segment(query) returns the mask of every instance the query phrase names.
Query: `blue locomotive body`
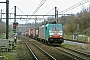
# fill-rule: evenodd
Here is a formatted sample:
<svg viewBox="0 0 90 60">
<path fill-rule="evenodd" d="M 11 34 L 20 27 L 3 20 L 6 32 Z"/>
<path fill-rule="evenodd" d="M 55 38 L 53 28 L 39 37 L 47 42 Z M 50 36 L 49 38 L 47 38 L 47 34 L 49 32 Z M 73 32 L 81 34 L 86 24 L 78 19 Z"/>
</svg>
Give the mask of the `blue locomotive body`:
<svg viewBox="0 0 90 60">
<path fill-rule="evenodd" d="M 64 42 L 63 38 L 64 32 L 62 24 L 46 24 L 48 25 L 44 25 L 40 27 L 39 28 L 39 34 L 38 38 L 46 43 L 51 43 L 49 44 L 54 43 L 60 43 L 60 44 Z"/>
</svg>

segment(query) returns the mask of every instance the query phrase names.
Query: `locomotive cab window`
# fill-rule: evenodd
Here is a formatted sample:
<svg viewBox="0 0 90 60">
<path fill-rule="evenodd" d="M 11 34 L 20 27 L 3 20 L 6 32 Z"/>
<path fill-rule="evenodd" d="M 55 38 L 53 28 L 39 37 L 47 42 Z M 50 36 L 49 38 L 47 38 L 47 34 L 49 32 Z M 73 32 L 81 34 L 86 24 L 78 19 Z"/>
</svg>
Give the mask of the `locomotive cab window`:
<svg viewBox="0 0 90 60">
<path fill-rule="evenodd" d="M 47 31 L 47 26 L 46 29 Z"/>
</svg>

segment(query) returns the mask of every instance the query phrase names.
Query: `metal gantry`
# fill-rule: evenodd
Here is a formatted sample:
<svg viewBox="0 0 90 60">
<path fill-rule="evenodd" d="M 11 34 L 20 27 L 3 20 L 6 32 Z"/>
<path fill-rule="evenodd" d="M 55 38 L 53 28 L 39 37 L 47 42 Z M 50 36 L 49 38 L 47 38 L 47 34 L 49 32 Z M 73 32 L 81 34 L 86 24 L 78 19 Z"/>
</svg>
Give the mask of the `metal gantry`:
<svg viewBox="0 0 90 60">
<path fill-rule="evenodd" d="M 36 16 L 34 17 L 40 16 L 44 17 L 45 16 L 55 16 L 56 23 L 58 23 L 58 15 L 64 15 L 62 14 L 58 14 L 58 11 L 56 6 L 55 9 L 55 15 L 16 15 L 16 6 L 14 6 L 15 8 L 14 13 L 9 13 L 9 4 L 9 0 L 6 0 L 5 4 L 6 2 L 6 13 L 2 13 L 2 14 L 6 14 L 6 18 L 2 18 L 2 19 L 6 19 L 6 39 L 8 39 L 8 28 L 9 30 L 8 24 L 9 20 L 7 19 L 14 19 L 14 23 L 16 23 L 16 19 L 26 19 L 30 20 L 31 19 L 36 19 L 34 18 L 16 18 L 16 16 Z M 8 16 L 9 14 L 13 14 L 14 16 L 14 18 L 8 18 Z M 42 18 L 36 18 L 39 19 L 44 19 Z M 68 15 L 68 14 L 64 14 L 67 15 Z M 71 14 L 69 14 L 69 15 L 70 15 Z M 16 30 L 15 29 L 15 31 L 16 31 Z"/>
</svg>

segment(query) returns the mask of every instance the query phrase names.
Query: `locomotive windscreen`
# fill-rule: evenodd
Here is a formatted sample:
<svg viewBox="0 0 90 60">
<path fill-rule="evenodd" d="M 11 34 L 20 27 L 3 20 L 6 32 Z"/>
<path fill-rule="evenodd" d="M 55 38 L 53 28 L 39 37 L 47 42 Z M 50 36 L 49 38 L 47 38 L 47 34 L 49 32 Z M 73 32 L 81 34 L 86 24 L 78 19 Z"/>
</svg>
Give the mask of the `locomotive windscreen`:
<svg viewBox="0 0 90 60">
<path fill-rule="evenodd" d="M 62 35 L 62 26 L 58 25 L 56 25 L 48 27 L 51 29 L 49 31 L 50 35 Z"/>
<path fill-rule="evenodd" d="M 58 31 L 62 30 L 62 26 L 56 26 L 58 25 L 54 26 L 50 26 L 50 30 L 54 31 Z"/>
</svg>

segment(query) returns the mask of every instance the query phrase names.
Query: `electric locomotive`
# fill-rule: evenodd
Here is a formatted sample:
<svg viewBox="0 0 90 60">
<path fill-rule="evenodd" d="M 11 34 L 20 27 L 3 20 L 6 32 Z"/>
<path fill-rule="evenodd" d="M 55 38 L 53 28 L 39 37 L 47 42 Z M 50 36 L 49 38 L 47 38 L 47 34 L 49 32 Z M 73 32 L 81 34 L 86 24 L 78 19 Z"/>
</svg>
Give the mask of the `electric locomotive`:
<svg viewBox="0 0 90 60">
<path fill-rule="evenodd" d="M 48 25 L 44 25 L 40 27 L 39 28 L 39 34 L 38 39 L 43 41 L 43 42 L 51 44 L 55 43 L 59 43 L 60 44 L 64 42 L 63 36 L 64 34 L 63 25 L 61 24 L 46 24 Z"/>
</svg>

